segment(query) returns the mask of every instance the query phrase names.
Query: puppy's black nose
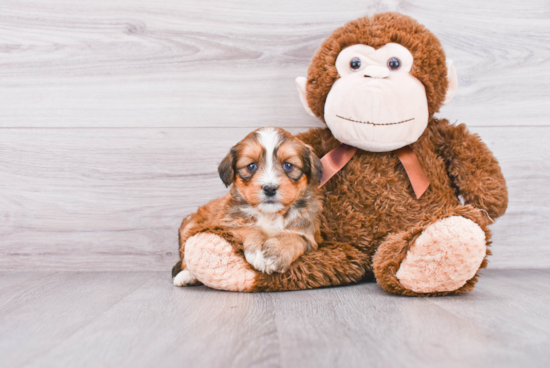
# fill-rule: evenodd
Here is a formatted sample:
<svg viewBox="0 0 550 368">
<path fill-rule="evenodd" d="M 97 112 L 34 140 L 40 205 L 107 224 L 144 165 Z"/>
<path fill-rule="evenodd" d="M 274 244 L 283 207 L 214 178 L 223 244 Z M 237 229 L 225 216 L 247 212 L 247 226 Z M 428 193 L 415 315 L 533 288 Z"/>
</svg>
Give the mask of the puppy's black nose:
<svg viewBox="0 0 550 368">
<path fill-rule="evenodd" d="M 263 190 L 266 196 L 271 197 L 275 196 L 276 192 L 277 192 L 278 186 L 272 185 L 267 185 L 263 187 Z"/>
</svg>

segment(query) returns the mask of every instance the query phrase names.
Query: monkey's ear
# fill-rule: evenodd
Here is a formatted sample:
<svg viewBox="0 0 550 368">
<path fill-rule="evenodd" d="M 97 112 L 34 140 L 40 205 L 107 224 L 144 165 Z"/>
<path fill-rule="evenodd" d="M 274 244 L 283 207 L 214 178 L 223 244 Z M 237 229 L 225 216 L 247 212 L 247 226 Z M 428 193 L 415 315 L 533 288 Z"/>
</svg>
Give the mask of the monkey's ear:
<svg viewBox="0 0 550 368">
<path fill-rule="evenodd" d="M 221 179 L 225 186 L 228 187 L 232 184 L 235 174 L 234 167 L 234 153 L 232 149 L 221 162 L 218 167 L 218 172 Z"/>
<path fill-rule="evenodd" d="M 444 105 L 449 103 L 453 98 L 456 92 L 458 86 L 458 82 L 457 73 L 454 64 L 451 60 L 447 60 L 446 65 L 447 63 L 447 74 L 448 86 L 445 99 L 443 103 Z"/>
<path fill-rule="evenodd" d="M 297 77 L 295 81 L 299 93 L 300 101 L 301 101 L 303 106 L 307 113 L 314 117 L 316 117 L 315 115 L 310 108 L 307 102 L 306 92 L 306 88 L 307 80 L 305 77 Z"/>
</svg>

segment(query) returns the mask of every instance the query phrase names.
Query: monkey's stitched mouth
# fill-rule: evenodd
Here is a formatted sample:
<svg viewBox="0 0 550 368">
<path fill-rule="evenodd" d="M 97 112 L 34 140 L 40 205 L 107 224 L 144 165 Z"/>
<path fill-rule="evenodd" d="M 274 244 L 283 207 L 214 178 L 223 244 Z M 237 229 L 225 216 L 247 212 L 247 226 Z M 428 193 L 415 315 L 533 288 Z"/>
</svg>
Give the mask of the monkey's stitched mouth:
<svg viewBox="0 0 550 368">
<path fill-rule="evenodd" d="M 366 124 L 377 126 L 381 126 L 394 125 L 400 124 L 414 120 L 416 118 L 413 118 L 405 120 L 399 122 L 387 123 L 383 124 L 379 124 L 367 121 L 367 122 L 360 121 L 354 120 L 350 118 L 345 118 L 341 116 L 337 115 L 335 116 L 344 120 L 350 121 L 355 123 Z"/>
</svg>

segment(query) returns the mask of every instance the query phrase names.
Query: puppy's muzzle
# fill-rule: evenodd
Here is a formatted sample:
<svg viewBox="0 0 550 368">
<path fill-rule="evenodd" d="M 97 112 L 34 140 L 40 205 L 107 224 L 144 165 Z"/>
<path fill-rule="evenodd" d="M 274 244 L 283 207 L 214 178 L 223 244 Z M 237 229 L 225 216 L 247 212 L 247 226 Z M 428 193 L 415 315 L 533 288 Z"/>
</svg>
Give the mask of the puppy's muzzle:
<svg viewBox="0 0 550 368">
<path fill-rule="evenodd" d="M 272 197 L 276 195 L 278 188 L 278 186 L 272 185 L 267 185 L 263 187 L 263 191 L 266 196 L 268 197 Z"/>
</svg>

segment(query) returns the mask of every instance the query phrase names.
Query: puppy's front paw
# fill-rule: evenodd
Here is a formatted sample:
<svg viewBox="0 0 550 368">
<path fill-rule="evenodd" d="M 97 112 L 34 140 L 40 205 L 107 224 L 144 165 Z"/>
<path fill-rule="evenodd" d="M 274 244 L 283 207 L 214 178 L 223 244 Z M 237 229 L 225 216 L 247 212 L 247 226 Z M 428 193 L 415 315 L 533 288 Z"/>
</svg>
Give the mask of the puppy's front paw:
<svg viewBox="0 0 550 368">
<path fill-rule="evenodd" d="M 267 273 L 266 266 L 266 260 L 265 260 L 261 250 L 254 250 L 246 249 L 244 252 L 245 258 L 249 264 L 253 266 L 253 268 L 261 272 L 263 272 Z"/>
<path fill-rule="evenodd" d="M 192 274 L 187 270 L 184 270 L 180 272 L 173 278 L 173 282 L 175 286 L 182 287 L 186 286 L 197 285 L 201 283 L 196 279 L 194 275 Z"/>
<path fill-rule="evenodd" d="M 261 250 L 245 250 L 244 254 L 247 261 L 257 270 L 271 275 L 274 272 L 283 273 L 287 271 L 292 262 L 292 258 L 288 256 L 284 250 L 280 241 L 276 238 L 271 238 L 265 242 Z"/>
</svg>

